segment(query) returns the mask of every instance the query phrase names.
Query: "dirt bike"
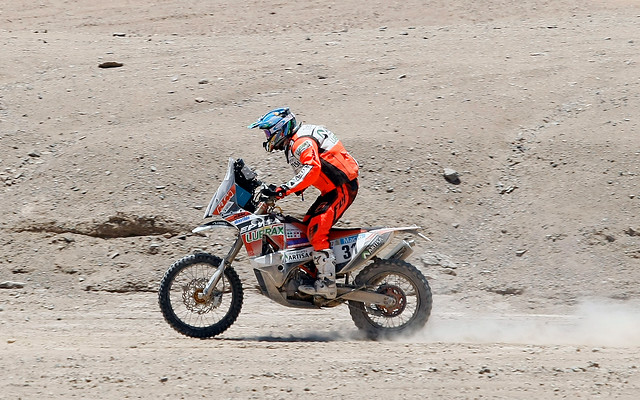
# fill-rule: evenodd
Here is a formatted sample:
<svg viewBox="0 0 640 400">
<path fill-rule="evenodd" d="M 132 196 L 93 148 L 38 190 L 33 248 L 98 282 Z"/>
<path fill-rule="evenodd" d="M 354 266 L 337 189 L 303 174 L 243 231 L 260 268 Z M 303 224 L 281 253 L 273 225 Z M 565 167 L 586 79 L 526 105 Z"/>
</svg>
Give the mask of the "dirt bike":
<svg viewBox="0 0 640 400">
<path fill-rule="evenodd" d="M 404 260 L 413 252 L 414 241 L 403 239 L 384 256 L 379 256 L 397 233 L 407 233 L 423 237 L 417 226 L 393 228 L 331 228 L 329 240 L 336 259 L 337 296 L 334 300 L 302 293 L 297 289 L 302 285 L 311 285 L 316 280 L 317 270 L 312 258 L 312 248 L 306 236 L 306 225 L 294 217 L 282 214 L 282 210 L 275 205 L 277 198 L 262 195 L 262 190 L 266 185 L 257 179 L 257 174 L 240 159 L 236 160 L 230 158 L 225 178 L 207 207 L 204 218 L 216 216 L 222 217 L 193 229 L 194 234 L 221 227 L 237 229 L 237 236 L 227 255 L 222 258 L 206 253 L 198 253 L 186 256 L 173 264 L 165 273 L 159 287 L 159 305 L 166 322 L 182 335 L 198 338 L 208 338 L 221 334 L 233 324 L 240 313 L 243 302 L 243 285 L 232 264 L 241 249 L 245 247 L 261 293 L 282 306 L 315 309 L 348 303 L 351 316 L 358 329 L 372 340 L 414 332 L 425 325 L 430 315 L 432 304 L 432 294 L 427 280 L 418 269 Z"/>
</svg>

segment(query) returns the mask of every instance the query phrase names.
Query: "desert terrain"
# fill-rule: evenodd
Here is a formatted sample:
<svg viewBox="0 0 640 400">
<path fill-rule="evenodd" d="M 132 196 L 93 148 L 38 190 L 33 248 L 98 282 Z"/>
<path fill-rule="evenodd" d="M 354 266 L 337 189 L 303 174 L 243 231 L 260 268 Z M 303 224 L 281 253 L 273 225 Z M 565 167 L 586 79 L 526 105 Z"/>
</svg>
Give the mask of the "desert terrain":
<svg viewBox="0 0 640 400">
<path fill-rule="evenodd" d="M 0 5 L 0 399 L 97 399 L 150 398 L 299 399 L 311 398 L 576 399 L 640 399 L 640 137 L 640 4 L 634 0 L 363 1 L 176 1 L 16 0 Z M 425 328 L 414 336 L 377 343 L 360 338 L 345 306 L 314 312 L 284 308 L 259 295 L 246 255 L 236 261 L 235 268 L 246 284 L 243 311 L 232 328 L 210 341 L 185 338 L 168 327 L 157 305 L 158 284 L 168 266 L 183 256 L 200 251 L 223 255 L 234 233 L 222 230 L 204 236 L 191 234 L 224 174 L 229 157 L 245 159 L 266 182 L 283 183 L 293 175 L 282 154 L 264 152 L 261 133 L 245 128 L 268 110 L 289 105 L 300 121 L 326 126 L 339 137 L 361 165 L 361 192 L 338 226 L 420 226 L 431 241 L 418 240 L 410 261 L 427 276 L 435 298 L 431 318 Z M 301 216 L 313 201 L 312 190 L 303 201 L 293 195 L 279 203 L 287 213 Z M 457 185 L 444 178 L 445 168 L 458 172 Z"/>
</svg>

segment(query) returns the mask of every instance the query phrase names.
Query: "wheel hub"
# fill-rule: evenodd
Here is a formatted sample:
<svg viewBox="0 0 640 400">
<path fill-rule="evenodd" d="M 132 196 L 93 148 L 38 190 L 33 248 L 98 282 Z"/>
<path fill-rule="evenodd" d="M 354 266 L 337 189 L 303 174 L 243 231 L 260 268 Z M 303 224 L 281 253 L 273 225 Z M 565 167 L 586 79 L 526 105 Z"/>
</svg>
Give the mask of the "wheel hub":
<svg viewBox="0 0 640 400">
<path fill-rule="evenodd" d="M 218 307 L 222 300 L 222 292 L 215 291 L 210 298 L 203 296 L 204 291 L 204 287 L 207 283 L 206 279 L 195 279 L 183 286 L 182 298 L 185 306 L 190 312 L 201 314 L 205 314 Z"/>
<path fill-rule="evenodd" d="M 380 293 L 394 298 L 396 303 L 392 306 L 378 306 L 379 309 L 385 317 L 394 317 L 400 315 L 404 310 L 407 304 L 407 300 L 405 295 L 402 289 L 396 286 L 392 285 L 385 285 L 378 288 L 378 293 Z"/>
<path fill-rule="evenodd" d="M 199 304 L 203 304 L 206 303 L 206 299 L 202 296 L 201 295 L 203 292 L 203 288 L 198 288 L 194 290 L 193 294 L 193 298 L 195 302 Z"/>
</svg>

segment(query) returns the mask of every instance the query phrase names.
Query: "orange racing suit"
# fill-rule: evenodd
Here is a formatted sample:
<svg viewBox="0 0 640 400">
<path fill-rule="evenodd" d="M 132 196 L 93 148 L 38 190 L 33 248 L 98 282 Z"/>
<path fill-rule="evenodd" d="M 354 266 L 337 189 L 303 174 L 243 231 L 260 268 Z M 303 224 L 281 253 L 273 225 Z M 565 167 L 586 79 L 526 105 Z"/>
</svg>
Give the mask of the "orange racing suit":
<svg viewBox="0 0 640 400">
<path fill-rule="evenodd" d="M 322 193 L 307 212 L 303 220 L 307 225 L 307 235 L 310 242 L 316 251 L 330 248 L 328 237 L 330 229 L 352 203 L 357 195 L 358 187 L 358 165 L 356 161 L 346 150 L 342 144 L 333 133 L 321 126 L 311 125 L 302 125 L 286 144 L 285 151 L 287 161 L 292 167 L 296 174 L 291 180 L 280 186 L 287 196 L 292 193 L 300 194 L 311 185 L 315 187 Z"/>
</svg>

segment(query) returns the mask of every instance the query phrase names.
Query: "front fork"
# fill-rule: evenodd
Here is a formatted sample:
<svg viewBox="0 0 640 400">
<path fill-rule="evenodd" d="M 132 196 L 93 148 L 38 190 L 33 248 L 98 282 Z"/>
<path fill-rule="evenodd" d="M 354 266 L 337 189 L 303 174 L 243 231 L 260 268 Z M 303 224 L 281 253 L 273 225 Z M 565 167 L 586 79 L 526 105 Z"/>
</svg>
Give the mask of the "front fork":
<svg viewBox="0 0 640 400">
<path fill-rule="evenodd" d="M 222 276 L 226 267 L 231 265 L 237 255 L 241 249 L 243 242 L 239 234 L 238 237 L 226 256 L 222 259 L 220 264 L 212 276 L 207 283 L 205 287 L 202 292 L 197 294 L 199 300 L 206 301 L 210 299 L 214 289 L 218 283 Z"/>
</svg>

